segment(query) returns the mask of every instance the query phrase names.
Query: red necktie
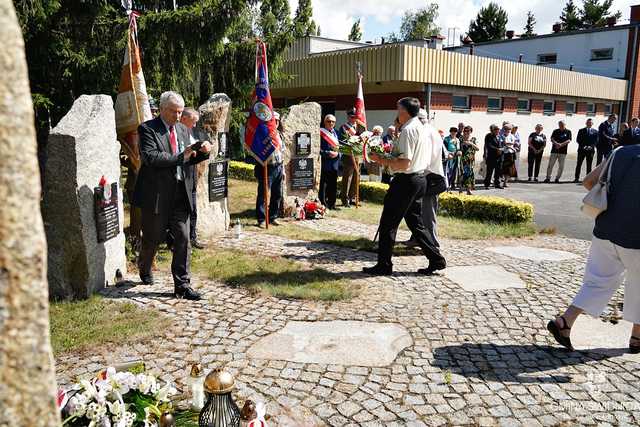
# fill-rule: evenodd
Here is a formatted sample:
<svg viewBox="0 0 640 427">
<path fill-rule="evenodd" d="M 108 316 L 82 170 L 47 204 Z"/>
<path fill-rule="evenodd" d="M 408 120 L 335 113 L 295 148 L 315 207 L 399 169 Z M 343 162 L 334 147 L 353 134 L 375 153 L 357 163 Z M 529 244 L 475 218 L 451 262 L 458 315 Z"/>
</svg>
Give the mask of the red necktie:
<svg viewBox="0 0 640 427">
<path fill-rule="evenodd" d="M 170 132 L 170 143 L 171 149 L 173 154 L 176 154 L 177 150 L 177 141 L 176 137 L 175 128 L 174 126 L 170 126 L 169 130 Z"/>
</svg>

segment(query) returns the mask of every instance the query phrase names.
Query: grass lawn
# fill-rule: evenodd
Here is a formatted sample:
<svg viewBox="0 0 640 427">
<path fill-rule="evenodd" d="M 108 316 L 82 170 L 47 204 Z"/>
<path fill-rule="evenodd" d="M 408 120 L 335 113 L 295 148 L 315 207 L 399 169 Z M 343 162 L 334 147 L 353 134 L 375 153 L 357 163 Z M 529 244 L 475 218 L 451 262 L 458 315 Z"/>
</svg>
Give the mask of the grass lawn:
<svg viewBox="0 0 640 427">
<path fill-rule="evenodd" d="M 359 290 L 341 275 L 332 273 L 320 268 L 308 268 L 300 263 L 276 256 L 265 257 L 257 253 L 253 254 L 242 251 L 212 248 L 208 250 L 195 251 L 192 262 L 192 267 L 194 271 L 205 275 L 210 279 L 222 282 L 229 286 L 246 288 L 255 293 L 271 295 L 280 298 L 305 299 L 327 301 L 332 301 L 348 299 L 356 295 Z"/>
<path fill-rule="evenodd" d="M 536 230 L 533 223 L 516 224 L 506 224 L 488 223 L 475 220 L 468 220 L 443 216 L 439 216 L 438 221 L 438 232 L 441 237 L 457 239 L 487 239 L 525 237 L 535 234 Z M 268 232 L 286 237 L 304 240 L 324 241 L 342 246 L 351 247 L 355 249 L 369 249 L 373 247 L 372 243 L 367 239 L 331 233 L 320 232 L 303 227 L 291 222 L 278 227 L 270 227 Z M 229 183 L 229 207 L 233 223 L 238 217 L 245 226 L 255 226 L 255 209 L 256 183 L 232 179 Z M 377 225 L 381 214 L 382 205 L 373 203 L 361 202 L 361 206 L 357 209 L 353 208 L 330 211 L 326 218 L 338 218 L 356 221 L 361 223 Z M 407 229 L 404 221 L 400 228 Z"/>
<path fill-rule="evenodd" d="M 50 303 L 50 316 L 51 338 L 54 354 L 77 350 L 91 349 L 108 344 L 120 344 L 137 342 L 157 335 L 170 324 L 169 320 L 153 309 L 144 309 L 133 303 L 113 301 L 96 295 L 86 300 L 54 302 Z"/>
</svg>

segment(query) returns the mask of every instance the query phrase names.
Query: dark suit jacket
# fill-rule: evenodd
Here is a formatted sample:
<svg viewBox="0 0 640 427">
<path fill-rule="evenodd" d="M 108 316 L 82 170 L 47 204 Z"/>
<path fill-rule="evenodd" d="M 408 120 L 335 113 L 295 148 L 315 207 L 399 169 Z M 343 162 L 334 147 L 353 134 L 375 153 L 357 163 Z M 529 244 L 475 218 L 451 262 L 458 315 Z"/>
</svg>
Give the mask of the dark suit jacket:
<svg viewBox="0 0 640 427">
<path fill-rule="evenodd" d="M 599 138 L 597 129 L 591 128 L 591 132 L 589 133 L 587 127 L 581 128 L 578 132 L 576 140 L 577 144 L 578 142 L 579 149 L 583 150 L 587 147 L 594 149 L 598 143 L 598 138 Z"/>
<path fill-rule="evenodd" d="M 138 129 L 140 141 L 139 146 L 142 164 L 136 183 L 133 200 L 134 205 L 144 209 L 152 209 L 157 214 L 171 208 L 170 204 L 174 196 L 176 177 L 176 165 L 182 165 L 182 176 L 190 207 L 192 206 L 192 190 L 194 183 L 194 165 L 208 158 L 209 155 L 200 152 L 185 163 L 183 153 L 172 154 L 169 139 L 169 132 L 160 118 L 158 117 L 141 124 Z M 175 126 L 178 143 L 182 142 L 183 146 L 187 147 L 190 143 L 188 129 L 178 122 Z"/>
<path fill-rule="evenodd" d="M 485 135 L 485 143 L 484 148 L 485 146 L 486 159 L 489 161 L 496 161 L 500 158 L 502 154 L 498 149 L 503 148 L 503 144 L 500 138 L 499 138 L 491 132 Z"/>
</svg>

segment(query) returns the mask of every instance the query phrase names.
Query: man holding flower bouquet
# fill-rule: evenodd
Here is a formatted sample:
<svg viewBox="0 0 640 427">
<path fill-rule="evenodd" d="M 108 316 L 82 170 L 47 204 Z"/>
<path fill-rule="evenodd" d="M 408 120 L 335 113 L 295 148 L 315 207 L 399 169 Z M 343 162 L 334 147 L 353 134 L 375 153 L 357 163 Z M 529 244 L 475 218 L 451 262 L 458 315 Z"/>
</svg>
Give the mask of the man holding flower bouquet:
<svg viewBox="0 0 640 427">
<path fill-rule="evenodd" d="M 355 203 L 356 187 L 356 183 L 359 176 L 360 158 L 357 154 L 348 149 L 350 147 L 343 147 L 342 164 L 343 169 L 341 191 L 341 199 L 343 207 L 349 207 Z M 353 108 L 347 111 L 347 122 L 342 125 L 338 133 L 339 141 L 346 142 L 352 137 L 359 135 L 363 129 L 358 129 L 358 123 L 356 109 Z"/>
<path fill-rule="evenodd" d="M 407 97 L 398 101 L 398 117 L 402 130 L 391 156 L 372 151 L 369 155 L 370 159 L 384 166 L 389 166 L 395 173 L 385 197 L 383 211 L 380 219 L 378 260 L 375 266 L 362 268 L 364 273 L 375 275 L 391 275 L 393 270 L 391 259 L 399 224 L 404 219 L 412 232 L 414 238 L 429 261 L 428 268 L 417 270 L 422 274 L 431 274 L 446 267 L 446 261 L 429 237 L 422 219 L 422 199 L 426 190 L 426 181 L 424 173 L 430 165 L 432 137 L 419 119 L 420 103 L 419 99 Z"/>
</svg>

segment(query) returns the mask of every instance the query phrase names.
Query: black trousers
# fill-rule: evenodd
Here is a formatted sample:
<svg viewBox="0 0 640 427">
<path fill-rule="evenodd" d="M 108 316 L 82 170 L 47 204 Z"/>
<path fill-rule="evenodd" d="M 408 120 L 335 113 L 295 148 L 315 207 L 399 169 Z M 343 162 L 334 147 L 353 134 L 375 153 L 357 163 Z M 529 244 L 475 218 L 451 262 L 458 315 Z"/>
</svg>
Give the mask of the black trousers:
<svg viewBox="0 0 640 427">
<path fill-rule="evenodd" d="M 593 150 L 588 150 L 590 151 L 579 149 L 577 153 L 577 162 L 575 172 L 575 180 L 579 180 L 583 162 L 586 158 L 586 172 L 587 174 L 591 173 L 594 154 Z"/>
<path fill-rule="evenodd" d="M 319 199 L 322 204 L 330 209 L 334 209 L 336 201 L 337 193 L 337 182 L 338 170 L 322 170 L 321 173 L 319 195 Z"/>
<path fill-rule="evenodd" d="M 500 185 L 501 171 L 501 161 L 498 159 L 492 159 L 486 158 L 486 172 L 484 182 L 485 187 L 490 186 L 492 174 L 494 177 L 494 185 L 496 186 Z"/>
<path fill-rule="evenodd" d="M 420 246 L 430 263 L 446 263 L 438 248 L 431 239 L 422 220 L 422 200 L 426 187 L 426 181 L 423 174 L 399 174 L 394 175 L 384 199 L 384 204 L 379 227 L 379 239 L 378 264 L 386 266 L 392 266 L 391 260 L 398 227 L 404 218 L 415 239 Z"/>
<path fill-rule="evenodd" d="M 192 192 L 192 208 L 190 218 L 190 237 L 191 241 L 197 240 L 197 210 L 196 187 L 196 183 L 194 178 L 194 186 Z"/>
<path fill-rule="evenodd" d="M 609 154 L 611 153 L 612 149 L 611 147 L 598 147 L 597 150 L 597 157 L 596 166 L 600 164 L 604 159 L 608 158 Z"/>
<path fill-rule="evenodd" d="M 528 167 L 528 176 L 529 178 L 533 177 L 538 178 L 541 165 L 541 162 L 543 154 L 542 152 L 538 153 L 533 153 L 529 152 L 527 157 Z"/>
<path fill-rule="evenodd" d="M 173 251 L 171 270 L 175 288 L 179 289 L 189 285 L 190 281 L 190 249 L 189 228 L 190 206 L 184 182 L 176 181 L 167 209 L 159 210 L 157 214 L 153 208 L 142 208 L 142 245 L 138 265 L 141 278 L 150 278 L 152 274 L 152 268 L 158 245 L 165 241 L 167 228 L 173 236 L 172 252 Z"/>
<path fill-rule="evenodd" d="M 283 200 L 282 193 L 282 188 L 284 176 L 284 171 L 282 163 L 276 165 L 271 164 L 267 166 L 267 171 L 269 198 L 269 220 L 272 221 L 279 217 L 280 206 Z M 258 188 L 256 200 L 256 214 L 258 222 L 265 222 L 264 189 L 263 165 L 257 164 L 254 169 L 254 175 L 258 183 Z"/>
</svg>

